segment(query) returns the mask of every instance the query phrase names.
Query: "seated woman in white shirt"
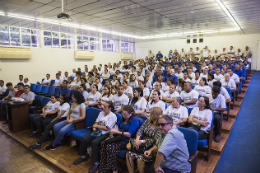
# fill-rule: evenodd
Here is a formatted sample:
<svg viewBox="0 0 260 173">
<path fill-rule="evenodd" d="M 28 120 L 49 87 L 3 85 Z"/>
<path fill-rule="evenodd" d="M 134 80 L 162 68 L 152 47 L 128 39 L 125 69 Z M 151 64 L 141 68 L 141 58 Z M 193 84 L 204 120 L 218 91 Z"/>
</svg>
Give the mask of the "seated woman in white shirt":
<svg viewBox="0 0 260 173">
<path fill-rule="evenodd" d="M 88 84 L 86 78 L 81 77 L 81 84 L 84 84 L 86 88 L 87 91 L 89 89 L 90 91 L 90 87 L 89 82 Z"/>
<path fill-rule="evenodd" d="M 137 82 L 136 77 L 133 73 L 132 75 L 131 73 L 129 81 L 129 87 L 130 85 L 133 89 L 134 88 L 138 87 L 138 80 Z"/>
<path fill-rule="evenodd" d="M 107 69 L 104 69 L 104 72 L 101 76 L 101 78 L 105 79 L 109 79 L 110 78 L 110 74 L 109 74 Z"/>
<path fill-rule="evenodd" d="M 112 101 L 113 95 L 111 92 L 111 87 L 108 85 L 104 85 L 103 90 L 103 94 L 101 98 L 101 103 L 99 104 L 103 104 L 103 102 L 105 102 Z"/>
<path fill-rule="evenodd" d="M 96 78 L 95 81 L 95 83 L 98 87 L 98 91 L 102 91 L 102 84 L 100 82 L 100 78 Z"/>
<path fill-rule="evenodd" d="M 208 138 L 209 133 L 207 132 L 211 126 L 212 118 L 212 112 L 210 109 L 209 98 L 205 96 L 200 97 L 200 98 L 198 102 L 198 107 L 194 107 L 188 119 L 189 124 L 190 122 L 190 127 L 188 128 L 195 129 L 197 132 L 198 130 L 198 138 L 199 140 Z"/>
<path fill-rule="evenodd" d="M 75 82 L 71 82 L 70 89 L 74 90 L 78 90 L 81 83 L 81 81 L 80 76 L 76 76 L 76 78 Z"/>
<path fill-rule="evenodd" d="M 177 85 L 176 89 L 179 93 L 184 90 L 184 85 L 185 81 L 182 79 L 178 79 L 178 87 Z"/>
<path fill-rule="evenodd" d="M 152 100 L 150 102 L 149 101 L 147 106 L 146 113 L 144 115 L 148 117 L 150 116 L 150 111 L 152 107 L 160 107 L 164 112 L 165 108 L 165 104 L 164 102 L 160 100 L 160 95 L 161 95 L 160 91 L 154 90 L 152 94 Z"/>
<path fill-rule="evenodd" d="M 203 77 L 207 79 L 208 77 L 208 69 L 206 67 L 204 70 L 203 68 L 203 73 L 200 74 L 200 77 L 203 78 Z"/>
<path fill-rule="evenodd" d="M 127 97 L 128 95 L 128 98 L 131 98 L 133 94 L 133 90 L 131 86 L 128 86 L 128 82 L 127 81 L 123 81 L 122 86 L 123 84 L 124 89 L 124 93 Z"/>
<path fill-rule="evenodd" d="M 213 87 L 213 82 L 217 81 L 214 79 L 214 75 L 212 73 L 208 73 L 208 85 L 211 87 Z"/>
<path fill-rule="evenodd" d="M 111 82 L 112 86 L 115 86 L 116 82 L 118 81 L 116 76 L 114 74 L 113 79 Z"/>
<path fill-rule="evenodd" d="M 112 89 L 112 93 L 113 95 L 117 94 L 118 88 L 121 84 L 121 82 L 117 80 L 116 81 L 115 85 L 111 87 Z"/>
<path fill-rule="evenodd" d="M 139 89 L 140 87 L 143 91 L 143 97 L 147 100 L 148 100 L 150 93 L 149 89 L 147 87 L 146 89 L 146 84 L 142 81 L 140 81 L 139 84 Z"/>
<path fill-rule="evenodd" d="M 98 86 L 96 84 L 92 84 L 91 88 L 91 92 L 90 92 L 88 97 L 85 102 L 88 107 L 97 107 L 97 105 L 99 105 L 98 101 L 100 100 L 102 96 L 98 91 Z"/>
<path fill-rule="evenodd" d="M 205 96 L 207 94 L 211 94 L 211 88 L 208 86 L 206 78 L 202 77 L 200 80 L 199 85 L 195 86 L 194 90 L 198 92 L 200 94 L 198 95 Z"/>
<path fill-rule="evenodd" d="M 147 118 L 147 116 L 144 116 L 145 110 L 147 105 L 147 101 L 144 97 L 143 99 L 143 90 L 140 88 L 136 88 L 134 92 L 134 96 L 130 104 L 134 109 L 135 111 L 135 115 L 136 113 L 138 117 L 144 120 L 148 119 Z"/>
<path fill-rule="evenodd" d="M 200 78 L 200 74 L 198 70 L 196 73 L 195 71 L 195 78 L 192 79 L 192 85 L 194 86 L 199 85 Z"/>
<path fill-rule="evenodd" d="M 84 100 L 86 100 L 88 96 L 88 92 L 86 90 L 86 86 L 83 84 L 81 84 L 79 90 L 82 94 L 84 98 Z"/>
<path fill-rule="evenodd" d="M 191 81 L 188 77 L 188 72 L 184 72 L 183 75 L 183 80 L 186 82 L 191 82 Z"/>
</svg>

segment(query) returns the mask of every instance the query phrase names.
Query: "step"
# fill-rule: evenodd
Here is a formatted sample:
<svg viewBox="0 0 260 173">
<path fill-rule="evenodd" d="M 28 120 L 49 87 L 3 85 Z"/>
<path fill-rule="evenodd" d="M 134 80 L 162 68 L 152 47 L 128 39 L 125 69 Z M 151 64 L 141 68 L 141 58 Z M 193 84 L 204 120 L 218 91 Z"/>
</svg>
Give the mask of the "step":
<svg viewBox="0 0 260 173">
<path fill-rule="evenodd" d="M 235 118 L 229 117 L 229 120 L 227 121 L 226 122 L 225 117 L 222 122 L 222 126 L 221 130 L 224 131 L 228 132 L 231 131 L 235 122 Z"/>
<path fill-rule="evenodd" d="M 230 109 L 229 117 L 236 117 L 239 111 L 240 107 L 235 107 L 232 109 Z M 227 112 L 227 111 L 225 111 L 224 113 L 226 116 Z"/>
<path fill-rule="evenodd" d="M 239 108 L 241 106 L 243 99 L 239 98 L 238 97 L 237 101 L 234 102 L 234 107 L 238 106 Z M 233 102 L 231 102 L 231 105 L 233 105 Z"/>
<path fill-rule="evenodd" d="M 218 143 L 214 141 L 214 136 L 213 138 L 212 145 L 211 150 L 212 148 L 212 154 L 219 155 L 221 155 L 223 151 L 229 136 L 229 133 L 222 132 L 220 136 L 221 137 L 221 141 Z M 208 146 L 204 147 L 207 148 L 208 148 Z"/>
<path fill-rule="evenodd" d="M 206 155 L 207 156 L 206 152 L 199 151 L 198 156 L 196 172 L 199 173 L 212 173 L 214 172 L 219 160 L 221 156 L 217 155 L 214 155 L 212 154 L 209 160 L 205 160 Z"/>
<path fill-rule="evenodd" d="M 245 96 L 245 92 L 242 93 L 242 91 L 239 95 L 238 93 L 238 98 L 243 99 Z"/>
</svg>

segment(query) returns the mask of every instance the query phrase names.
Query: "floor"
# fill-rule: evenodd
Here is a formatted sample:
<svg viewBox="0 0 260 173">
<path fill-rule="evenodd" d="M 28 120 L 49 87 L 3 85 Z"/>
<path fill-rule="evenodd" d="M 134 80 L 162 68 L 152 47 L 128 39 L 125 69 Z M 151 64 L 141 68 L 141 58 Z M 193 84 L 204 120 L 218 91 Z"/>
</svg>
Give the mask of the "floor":
<svg viewBox="0 0 260 173">
<path fill-rule="evenodd" d="M 51 173 L 58 172 L 52 168 L 45 163 L 32 153 L 20 145 L 16 142 L 14 142 L 11 138 L 7 136 L 1 131 L 0 132 L 0 156 L 0 173 L 30 173 L 34 172 L 41 173 Z"/>
</svg>

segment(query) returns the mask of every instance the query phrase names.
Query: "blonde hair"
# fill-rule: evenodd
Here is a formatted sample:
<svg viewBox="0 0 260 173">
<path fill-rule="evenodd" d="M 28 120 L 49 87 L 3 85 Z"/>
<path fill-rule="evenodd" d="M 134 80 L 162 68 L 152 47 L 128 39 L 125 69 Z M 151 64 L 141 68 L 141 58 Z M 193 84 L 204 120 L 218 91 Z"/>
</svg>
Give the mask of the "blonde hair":
<svg viewBox="0 0 260 173">
<path fill-rule="evenodd" d="M 156 125 L 157 124 L 159 117 L 159 116 L 163 115 L 163 112 L 161 108 L 159 107 L 154 107 L 152 108 L 151 108 L 150 112 L 150 116 L 154 116 L 152 117 L 156 120 L 153 121 L 156 121 Z M 153 124 L 154 123 L 150 118 L 150 123 Z"/>
</svg>

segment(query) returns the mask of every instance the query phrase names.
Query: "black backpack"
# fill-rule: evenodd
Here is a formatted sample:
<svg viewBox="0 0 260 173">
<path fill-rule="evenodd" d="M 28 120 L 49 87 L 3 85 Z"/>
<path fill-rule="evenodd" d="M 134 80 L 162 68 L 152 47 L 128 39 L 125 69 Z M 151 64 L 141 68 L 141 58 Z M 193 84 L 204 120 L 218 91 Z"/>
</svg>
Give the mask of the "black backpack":
<svg viewBox="0 0 260 173">
<path fill-rule="evenodd" d="M 32 106 L 35 106 L 38 110 L 42 109 L 42 105 L 40 100 L 38 99 L 34 100 L 33 101 Z"/>
</svg>

